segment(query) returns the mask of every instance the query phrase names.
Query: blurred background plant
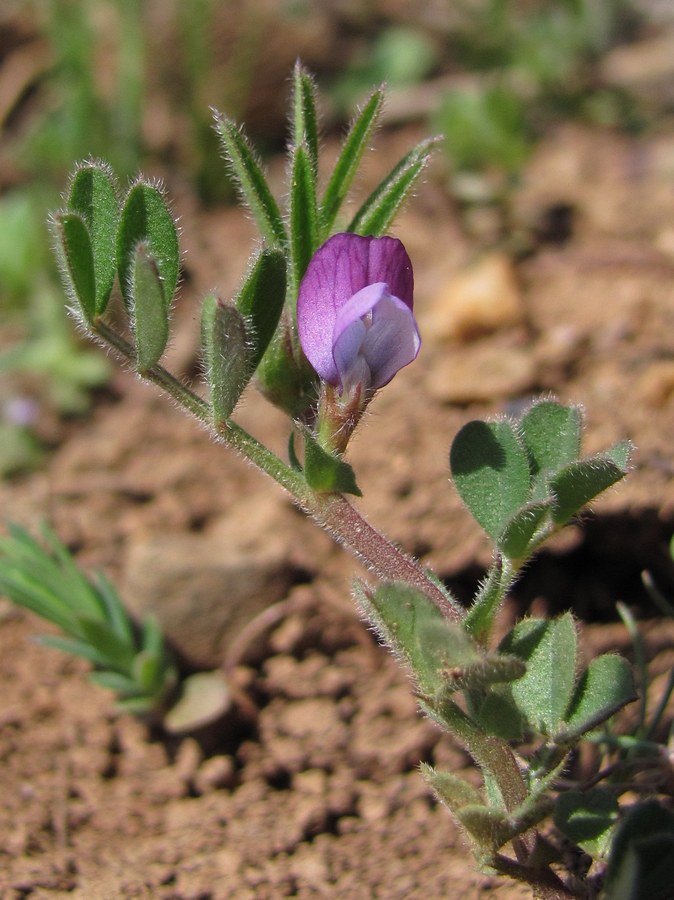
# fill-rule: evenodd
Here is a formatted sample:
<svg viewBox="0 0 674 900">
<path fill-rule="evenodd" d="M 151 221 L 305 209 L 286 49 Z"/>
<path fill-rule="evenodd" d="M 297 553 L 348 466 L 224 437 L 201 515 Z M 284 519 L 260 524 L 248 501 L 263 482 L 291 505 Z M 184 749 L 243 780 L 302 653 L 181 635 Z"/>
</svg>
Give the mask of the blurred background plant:
<svg viewBox="0 0 674 900">
<path fill-rule="evenodd" d="M 510 203 L 525 164 L 539 138 L 558 121 L 572 117 L 599 125 L 633 130 L 643 126 L 643 118 L 635 97 L 621 84 L 608 81 L 600 63 L 613 48 L 636 37 L 641 19 L 632 0 L 570 0 L 511 3 L 506 0 L 487 0 L 483 3 L 458 3 L 463 17 L 455 32 L 449 36 L 447 50 L 461 69 L 474 75 L 470 82 L 445 89 L 431 118 L 435 128 L 444 135 L 449 170 L 448 185 L 451 194 L 469 211 L 472 206 L 489 205 L 497 208 L 500 224 L 495 239 L 514 234 Z"/>
</svg>

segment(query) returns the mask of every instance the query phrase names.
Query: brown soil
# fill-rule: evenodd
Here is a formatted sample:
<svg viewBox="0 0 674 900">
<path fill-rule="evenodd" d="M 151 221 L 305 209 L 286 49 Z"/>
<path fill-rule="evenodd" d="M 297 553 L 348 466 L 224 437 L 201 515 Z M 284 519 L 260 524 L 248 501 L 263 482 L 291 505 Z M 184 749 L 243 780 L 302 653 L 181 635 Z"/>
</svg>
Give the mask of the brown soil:
<svg viewBox="0 0 674 900">
<path fill-rule="evenodd" d="M 526 897 L 527 891 L 475 873 L 464 841 L 415 770 L 422 759 L 453 769 L 467 768 L 467 758 L 417 714 L 409 682 L 365 629 L 348 602 L 350 578 L 367 574 L 298 515 L 272 484 L 224 450 L 150 389 L 120 371 L 88 420 L 66 424 L 44 471 L 0 485 L 2 515 L 32 527 L 45 516 L 86 566 L 102 566 L 122 588 L 129 585 L 131 562 L 150 541 L 195 537 L 211 542 L 232 514 L 250 552 L 262 552 L 283 530 L 287 563 L 277 620 L 232 649 L 232 636 L 223 634 L 220 658 L 235 663 L 232 674 L 249 705 L 217 730 L 169 739 L 130 718 L 113 714 L 109 695 L 85 681 L 86 665 L 35 645 L 30 638 L 44 628 L 35 618 L 3 607 L 0 628 L 0 784 L 0 893 L 2 897 L 153 898 L 357 898 Z M 436 325 L 445 310 L 462 299 L 453 275 L 474 258 L 475 249 L 435 177 L 430 179 L 396 228 L 416 265 L 418 310 L 426 346 L 420 359 L 381 393 L 350 454 L 365 495 L 360 507 L 395 540 L 424 559 L 465 598 L 489 562 L 489 548 L 448 484 L 447 451 L 452 435 L 470 417 L 516 410 L 532 396 L 545 392 L 585 406 L 590 451 L 629 436 L 638 446 L 633 474 L 598 504 L 583 528 L 575 528 L 538 559 L 521 582 L 511 611 L 571 608 L 585 623 L 615 623 L 614 601 L 626 601 L 645 620 L 655 616 L 638 577 L 649 568 L 666 591 L 674 585 L 664 546 L 674 526 L 674 488 L 671 436 L 674 431 L 674 190 L 674 131 L 638 140 L 569 125 L 541 145 L 528 171 L 514 211 L 521 224 L 544 223 L 562 203 L 572 210 L 569 236 L 549 235 L 512 272 L 516 311 L 505 321 Z M 252 234 L 244 213 L 234 210 L 204 213 L 178 195 L 187 255 L 170 368 L 194 376 L 197 297 L 215 284 L 230 292 L 242 273 Z M 253 393 L 238 415 L 245 426 L 283 453 L 286 433 L 282 418 Z M 628 644 L 615 624 L 596 624 L 589 630 L 588 651 Z M 414 133 L 383 135 L 377 170 L 415 139 Z M 496 279 L 489 290 L 496 309 L 506 288 Z M 652 643 L 652 653 L 671 654 L 672 640 Z M 190 633 L 180 649 L 190 657 Z"/>
</svg>

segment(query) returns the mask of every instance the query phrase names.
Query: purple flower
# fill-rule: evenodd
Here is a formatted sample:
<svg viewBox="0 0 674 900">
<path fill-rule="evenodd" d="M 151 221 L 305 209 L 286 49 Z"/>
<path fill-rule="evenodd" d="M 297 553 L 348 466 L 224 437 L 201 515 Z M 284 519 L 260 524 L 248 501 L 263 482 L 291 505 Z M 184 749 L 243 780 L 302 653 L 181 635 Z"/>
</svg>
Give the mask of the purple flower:
<svg viewBox="0 0 674 900">
<path fill-rule="evenodd" d="M 345 392 L 360 384 L 364 390 L 376 390 L 389 382 L 399 369 L 413 361 L 419 352 L 420 339 L 413 313 L 413 271 L 407 252 L 399 240 L 388 237 L 363 237 L 348 232 L 331 236 L 315 253 L 300 285 L 297 304 L 297 319 L 301 346 L 310 363 L 323 380 Z"/>
</svg>

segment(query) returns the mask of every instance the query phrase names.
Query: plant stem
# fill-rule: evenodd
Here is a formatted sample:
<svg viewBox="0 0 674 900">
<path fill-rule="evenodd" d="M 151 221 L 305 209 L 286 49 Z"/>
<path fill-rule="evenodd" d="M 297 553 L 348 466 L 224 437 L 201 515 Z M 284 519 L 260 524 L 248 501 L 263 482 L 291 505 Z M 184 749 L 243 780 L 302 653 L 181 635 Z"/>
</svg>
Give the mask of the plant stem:
<svg viewBox="0 0 674 900">
<path fill-rule="evenodd" d="M 405 553 L 388 538 L 375 529 L 342 494 L 314 495 L 310 506 L 304 507 L 333 537 L 336 541 L 350 549 L 367 567 L 383 580 L 403 582 L 425 593 L 439 608 L 448 619 L 458 622 L 463 620 L 463 611 L 440 586 L 429 572 L 415 559 Z"/>
<path fill-rule="evenodd" d="M 371 526 L 342 494 L 330 493 L 320 494 L 311 490 L 302 474 L 288 465 L 233 420 L 214 423 L 210 405 L 159 364 L 139 373 L 141 378 L 158 386 L 194 417 L 209 428 L 216 438 L 234 449 L 271 477 L 292 495 L 299 506 L 327 530 L 336 541 L 347 548 L 382 580 L 401 581 L 425 593 L 449 619 L 459 622 L 463 620 L 463 612 L 428 571 L 417 560 L 405 553 L 390 540 Z M 136 356 L 134 347 L 101 319 L 92 326 L 96 336 L 108 343 L 123 357 L 135 364 Z"/>
</svg>

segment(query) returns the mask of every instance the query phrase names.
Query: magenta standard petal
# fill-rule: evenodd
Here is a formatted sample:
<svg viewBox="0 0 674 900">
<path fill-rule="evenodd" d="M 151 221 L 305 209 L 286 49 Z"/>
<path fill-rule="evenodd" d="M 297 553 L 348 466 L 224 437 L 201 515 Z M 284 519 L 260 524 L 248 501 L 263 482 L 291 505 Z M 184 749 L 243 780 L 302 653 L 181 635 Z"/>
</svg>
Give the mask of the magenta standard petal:
<svg viewBox="0 0 674 900">
<path fill-rule="evenodd" d="M 340 384 L 340 376 L 333 355 L 333 335 L 338 314 L 344 305 L 363 288 L 376 283 L 386 283 L 391 293 L 398 297 L 411 309 L 413 302 L 413 276 L 411 262 L 401 242 L 391 237 L 373 238 L 347 233 L 341 233 L 333 236 L 318 249 L 310 262 L 299 289 L 297 304 L 297 318 L 300 343 L 305 354 L 316 371 L 323 380 L 334 385 Z"/>
<path fill-rule="evenodd" d="M 412 265 L 408 255 L 403 245 L 399 240 L 389 237 L 370 238 L 369 253 L 369 261 L 367 283 L 383 282 L 387 283 L 391 294 L 401 300 L 412 310 L 413 300 L 414 282 Z"/>
</svg>

